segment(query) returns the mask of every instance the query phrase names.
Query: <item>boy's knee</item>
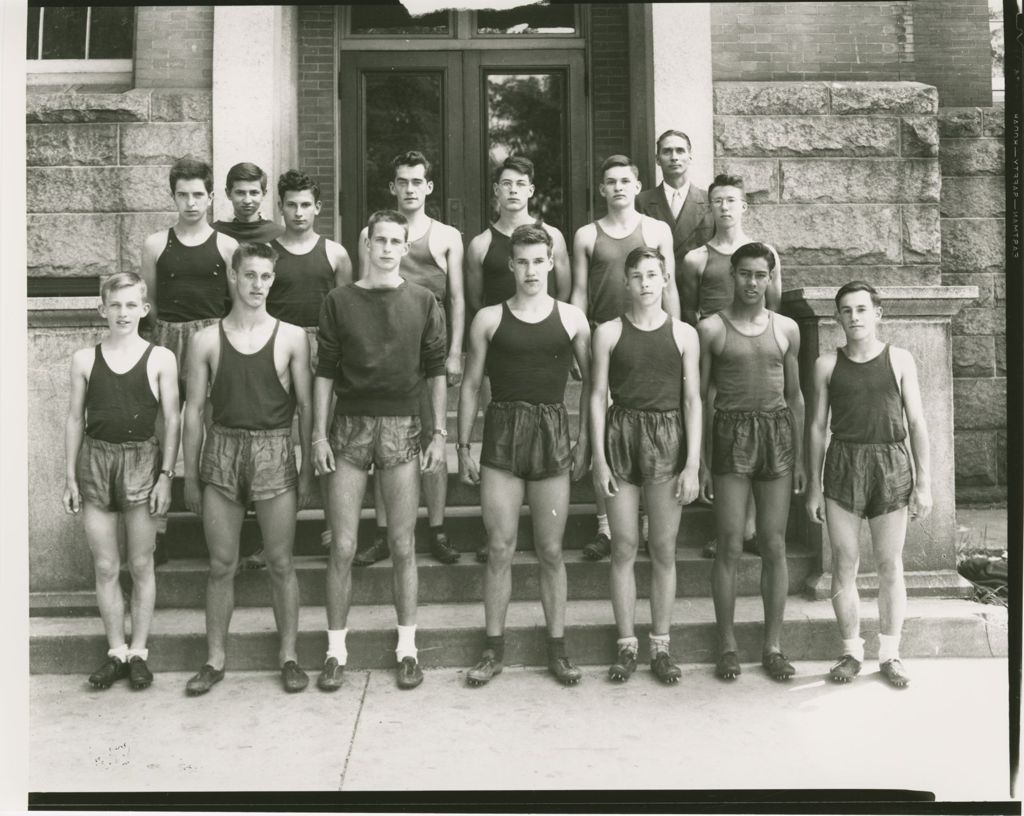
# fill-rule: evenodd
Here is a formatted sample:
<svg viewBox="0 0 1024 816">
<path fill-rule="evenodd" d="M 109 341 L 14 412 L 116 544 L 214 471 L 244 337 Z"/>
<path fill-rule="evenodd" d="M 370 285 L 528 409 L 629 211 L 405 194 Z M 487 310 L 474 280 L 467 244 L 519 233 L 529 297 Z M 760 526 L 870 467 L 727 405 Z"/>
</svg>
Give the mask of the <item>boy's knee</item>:
<svg viewBox="0 0 1024 816">
<path fill-rule="evenodd" d="M 103 558 L 94 559 L 94 568 L 96 580 L 102 582 L 117 581 L 120 568 L 120 563 L 118 559 L 105 557 Z"/>
</svg>

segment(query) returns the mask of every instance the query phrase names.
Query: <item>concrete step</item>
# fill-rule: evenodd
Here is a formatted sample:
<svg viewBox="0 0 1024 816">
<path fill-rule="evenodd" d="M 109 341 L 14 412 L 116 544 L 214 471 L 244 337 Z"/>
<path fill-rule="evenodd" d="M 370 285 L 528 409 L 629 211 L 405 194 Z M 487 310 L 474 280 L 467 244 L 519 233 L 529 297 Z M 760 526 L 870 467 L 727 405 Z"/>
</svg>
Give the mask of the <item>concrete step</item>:
<svg viewBox="0 0 1024 816">
<path fill-rule="evenodd" d="M 900 652 L 906 657 L 986 657 L 1007 655 L 1006 609 L 963 600 L 910 599 Z M 107 647 L 99 618 L 35 617 L 29 620 L 31 673 L 88 673 L 100 665 Z M 483 609 L 480 603 L 422 604 L 418 611 L 418 656 L 424 667 L 466 667 L 476 662 L 483 643 Z M 149 645 L 151 667 L 156 671 L 195 671 L 206 659 L 204 612 L 200 609 L 160 609 L 155 613 Z M 830 602 L 790 597 L 783 639 L 786 655 L 795 660 L 826 660 L 837 656 L 840 642 Z M 578 599 L 567 605 L 566 642 L 569 654 L 580 664 L 605 664 L 614 658 L 616 633 L 610 602 Z M 349 667 L 353 669 L 388 668 L 395 666 L 395 611 L 390 605 L 354 606 L 348 620 Z M 234 614 L 228 646 L 229 670 L 268 670 L 276 668 L 278 640 L 270 608 L 239 608 Z M 675 658 L 686 663 L 711 663 L 717 652 L 713 605 L 709 598 L 678 598 L 673 611 L 672 647 Z M 511 665 L 545 665 L 545 622 L 539 602 L 515 601 L 510 605 L 506 629 L 506 662 Z M 740 598 L 735 605 L 739 656 L 743 663 L 760 660 L 763 610 L 759 598 Z M 326 645 L 324 608 L 306 606 L 301 609 L 297 657 L 308 671 L 321 666 Z M 876 603 L 862 603 L 862 634 L 866 638 L 869 658 L 876 657 L 878 623 Z M 647 603 L 637 603 L 637 627 L 644 651 L 650 618 Z"/>
<path fill-rule="evenodd" d="M 172 558 L 205 557 L 207 552 L 200 518 L 186 511 L 172 514 L 166 535 L 168 550 Z M 478 505 L 448 507 L 445 527 L 451 546 L 462 552 L 473 553 L 486 539 Z M 714 519 L 710 508 L 703 505 L 693 505 L 684 509 L 677 542 L 681 547 L 698 547 L 714 536 Z M 595 505 L 582 503 L 570 505 L 563 545 L 565 550 L 578 550 L 596 535 Z M 320 555 L 323 551 L 319 536 L 325 528 L 322 509 L 299 511 L 294 551 L 296 555 Z M 258 547 L 260 537 L 256 518 L 250 517 L 243 522 L 241 549 L 243 554 L 248 554 Z M 528 508 L 521 510 L 517 549 L 533 551 L 532 529 Z M 427 553 L 429 545 L 429 529 L 425 508 L 421 508 L 416 531 L 417 551 Z M 374 511 L 372 507 L 363 509 L 359 533 L 359 542 L 371 542 L 375 530 Z"/>
<path fill-rule="evenodd" d="M 421 603 L 483 602 L 484 567 L 467 553 L 456 565 L 442 565 L 426 555 L 418 556 L 419 599 Z M 157 603 L 159 608 L 200 608 L 204 605 L 208 564 L 205 559 L 173 560 L 157 569 Z M 597 563 L 584 560 L 578 550 L 565 555 L 569 600 L 607 600 L 610 596 L 610 562 L 606 559 Z M 390 559 L 353 571 L 353 604 L 362 606 L 391 602 L 393 569 Z M 697 548 L 680 548 L 677 552 L 677 597 L 707 597 L 710 593 L 712 560 L 701 558 Z M 73 614 L 97 614 L 94 594 L 90 589 L 77 592 L 33 594 L 31 604 L 32 615 Z M 296 557 L 296 569 L 302 606 L 320 606 L 324 605 L 326 555 Z M 261 607 L 269 604 L 271 589 L 266 569 L 240 572 L 235 581 L 235 603 L 237 607 Z M 512 567 L 513 597 L 522 600 L 540 600 L 540 572 L 534 553 L 516 553 Z M 759 594 L 760 558 L 745 554 L 741 559 L 737 578 L 738 594 L 746 596 Z M 811 554 L 793 554 L 788 557 L 790 593 L 799 593 L 813 568 Z M 640 554 L 636 568 L 638 598 L 647 599 L 650 592 L 650 561 Z"/>
</svg>

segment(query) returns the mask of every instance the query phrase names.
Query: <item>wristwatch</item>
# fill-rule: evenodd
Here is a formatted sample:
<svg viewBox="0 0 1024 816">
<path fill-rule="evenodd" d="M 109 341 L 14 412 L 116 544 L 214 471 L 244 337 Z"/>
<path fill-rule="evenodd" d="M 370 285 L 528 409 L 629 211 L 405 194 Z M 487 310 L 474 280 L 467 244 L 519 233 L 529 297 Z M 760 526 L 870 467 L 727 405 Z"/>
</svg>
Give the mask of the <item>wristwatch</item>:
<svg viewBox="0 0 1024 816">
<path fill-rule="evenodd" d="M 433 430 L 433 434 L 442 436 L 442 438 L 447 438 L 448 434 L 447 430 L 443 428 L 436 428 Z"/>
<path fill-rule="evenodd" d="M 166 475 L 169 479 L 173 481 L 174 475 L 173 470 L 167 469 L 161 469 L 160 472 L 161 475 Z"/>
</svg>

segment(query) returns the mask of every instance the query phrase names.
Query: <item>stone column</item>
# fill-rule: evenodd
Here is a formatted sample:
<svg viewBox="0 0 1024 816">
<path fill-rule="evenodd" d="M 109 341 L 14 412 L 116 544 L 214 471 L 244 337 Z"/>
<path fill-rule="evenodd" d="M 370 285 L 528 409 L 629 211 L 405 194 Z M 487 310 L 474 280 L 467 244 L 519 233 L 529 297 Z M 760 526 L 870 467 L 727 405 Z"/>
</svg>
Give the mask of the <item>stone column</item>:
<svg viewBox="0 0 1024 816">
<path fill-rule="evenodd" d="M 924 522 L 910 522 L 904 554 L 908 592 L 913 595 L 969 596 L 972 586 L 956 572 L 957 528 L 955 510 L 951 320 L 965 303 L 978 297 L 977 286 L 895 286 L 879 288 L 883 313 L 879 334 L 883 340 L 910 351 L 916 362 L 930 443 L 933 511 Z M 809 287 L 784 292 L 781 311 L 799 322 L 801 336 L 800 375 L 806 403 L 810 410 L 814 359 L 822 353 L 845 344 L 844 332 L 835 320 L 834 298 L 839 287 Z M 821 572 L 808 580 L 807 591 L 820 599 L 830 596 L 831 554 L 826 527 L 809 523 L 802 502 L 793 506 L 798 512 L 797 529 L 812 551 L 820 552 Z M 877 591 L 877 577 L 866 523 L 861 534 L 861 565 L 858 586 L 867 592 Z"/>
<path fill-rule="evenodd" d="M 655 137 L 669 128 L 681 129 L 691 138 L 694 154 L 690 178 L 697 185 L 706 188 L 713 178 L 714 143 L 711 32 L 710 3 L 654 3 L 652 7 Z"/>
<path fill-rule="evenodd" d="M 223 192 L 227 170 L 236 163 L 251 160 L 268 174 L 268 196 L 261 210 L 267 219 L 278 216 L 275 187 L 277 176 L 297 161 L 297 6 L 235 6 L 217 5 L 214 11 L 213 78 L 213 162 L 215 178 L 214 219 L 230 219 L 233 211 Z"/>
</svg>

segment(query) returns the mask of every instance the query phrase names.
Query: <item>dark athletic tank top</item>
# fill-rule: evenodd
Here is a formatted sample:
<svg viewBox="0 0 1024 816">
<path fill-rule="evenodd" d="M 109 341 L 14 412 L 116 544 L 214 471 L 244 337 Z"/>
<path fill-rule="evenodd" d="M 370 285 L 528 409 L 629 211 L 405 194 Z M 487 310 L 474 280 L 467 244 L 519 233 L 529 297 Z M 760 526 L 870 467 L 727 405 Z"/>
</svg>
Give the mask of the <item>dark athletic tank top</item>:
<svg viewBox="0 0 1024 816">
<path fill-rule="evenodd" d="M 111 443 L 121 443 L 131 441 L 143 441 L 153 436 L 159 403 L 150 386 L 147 367 L 153 344 L 149 344 L 139 360 L 125 373 L 119 375 L 109 368 L 102 353 L 101 344 L 96 344 L 95 357 L 86 392 L 86 432 L 89 437 Z"/>
<path fill-rule="evenodd" d="M 613 238 L 604 231 L 598 222 L 594 222 L 597 233 L 588 274 L 588 319 L 594 323 L 606 322 L 622 315 L 629 306 L 630 300 L 624 277 L 625 259 L 633 249 L 645 246 L 642 231 L 642 217 L 633 232 L 622 238 Z"/>
<path fill-rule="evenodd" d="M 282 235 L 285 227 L 261 217 L 256 221 L 248 222 L 234 220 L 214 222 L 212 226 L 216 230 L 231 237 L 240 242 L 244 241 L 254 243 L 268 243 Z"/>
<path fill-rule="evenodd" d="M 661 326 L 653 330 L 640 330 L 623 314 L 621 335 L 610 356 L 608 378 L 613 403 L 632 409 L 666 411 L 680 408 L 682 380 L 682 358 L 674 338 L 671 318 L 667 317 Z"/>
<path fill-rule="evenodd" d="M 708 255 L 706 266 L 701 276 L 699 288 L 699 310 L 701 318 L 707 317 L 717 313 L 732 303 L 734 296 L 734 284 L 731 274 L 731 255 L 726 254 L 706 244 Z"/>
<path fill-rule="evenodd" d="M 520 401 L 536 404 L 562 404 L 572 356 L 572 343 L 562 323 L 557 300 L 550 314 L 539 323 L 528 323 L 517 318 L 506 303 L 502 303 L 502 317 L 489 345 L 486 361 L 486 369 L 490 378 L 492 401 Z"/>
<path fill-rule="evenodd" d="M 713 374 L 717 392 L 714 409 L 726 412 L 770 412 L 785 408 L 783 354 L 775 335 L 773 313 L 769 312 L 767 327 L 758 335 L 750 336 L 739 333 L 724 314 L 718 313 L 726 328 L 726 336 L 722 353 L 713 360 Z"/>
<path fill-rule="evenodd" d="M 515 294 L 515 281 L 514 274 L 508 265 L 511 255 L 511 237 L 501 232 L 492 225 L 488 228 L 491 234 L 491 241 L 482 263 L 483 293 L 484 306 L 494 305 L 509 299 Z M 555 298 L 557 291 L 555 275 L 553 268 L 548 275 L 548 294 Z M 538 220 L 535 225 L 542 225 Z"/>
<path fill-rule="evenodd" d="M 227 287 L 226 266 L 217 245 L 217 231 L 213 230 L 207 240 L 196 246 L 186 246 L 179 241 L 173 227 L 168 229 L 166 246 L 156 262 L 157 291 L 156 296 L 158 319 L 168 322 L 182 322 L 221 317 L 226 314 L 229 295 Z"/>
<path fill-rule="evenodd" d="M 440 306 L 444 309 L 447 289 L 447 273 L 439 267 L 430 251 L 429 240 L 434 224 L 432 220 L 425 234 L 409 244 L 409 251 L 401 260 L 399 272 L 404 279 L 420 285 L 428 289 L 434 296 Z"/>
<path fill-rule="evenodd" d="M 236 350 L 228 340 L 221 321 L 218 325 L 220 341 L 220 352 L 217 373 L 210 392 L 214 423 L 231 428 L 253 430 L 264 430 L 290 427 L 295 409 L 294 391 L 285 391 L 278 378 L 274 361 L 274 348 L 280 321 L 276 321 L 270 337 L 263 347 L 248 355 Z"/>
<path fill-rule="evenodd" d="M 903 420 L 903 404 L 898 384 L 892 368 L 890 347 L 887 343 L 882 352 L 868 362 L 857 362 L 850 360 L 842 348 L 837 348 L 837 357 L 829 385 L 829 400 L 831 408 L 831 429 L 834 438 L 844 442 L 865 443 L 900 442 L 906 437 L 906 430 Z"/>
<path fill-rule="evenodd" d="M 282 321 L 304 327 L 318 326 L 320 309 L 324 298 L 334 285 L 334 272 L 327 255 L 325 238 L 321 235 L 311 250 L 303 254 L 292 253 L 275 239 L 269 243 L 280 256 L 275 266 L 275 280 L 267 298 L 267 312 Z"/>
</svg>

